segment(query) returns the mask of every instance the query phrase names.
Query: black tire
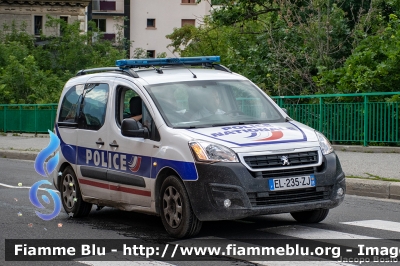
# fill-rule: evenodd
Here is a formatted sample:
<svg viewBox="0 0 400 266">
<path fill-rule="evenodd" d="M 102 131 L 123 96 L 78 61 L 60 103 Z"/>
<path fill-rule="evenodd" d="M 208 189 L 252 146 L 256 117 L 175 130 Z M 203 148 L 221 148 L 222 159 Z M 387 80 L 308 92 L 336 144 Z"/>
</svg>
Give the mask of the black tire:
<svg viewBox="0 0 400 266">
<path fill-rule="evenodd" d="M 298 222 L 303 223 L 318 223 L 324 220 L 327 216 L 329 212 L 329 209 L 318 209 L 316 210 L 307 211 L 297 212 L 292 212 L 291 214 L 294 219 Z"/>
<path fill-rule="evenodd" d="M 64 208 L 67 213 L 71 217 L 85 217 L 91 212 L 92 204 L 83 201 L 78 181 L 75 174 L 74 170 L 69 166 L 63 171 L 61 178 L 60 186 L 61 200 Z"/>
<path fill-rule="evenodd" d="M 192 210 L 187 192 L 182 182 L 175 176 L 171 175 L 165 179 L 161 187 L 159 201 L 161 219 L 164 226 L 169 235 L 176 238 L 185 238 L 193 236 L 199 233 L 201 229 L 202 222 L 198 220 Z"/>
</svg>

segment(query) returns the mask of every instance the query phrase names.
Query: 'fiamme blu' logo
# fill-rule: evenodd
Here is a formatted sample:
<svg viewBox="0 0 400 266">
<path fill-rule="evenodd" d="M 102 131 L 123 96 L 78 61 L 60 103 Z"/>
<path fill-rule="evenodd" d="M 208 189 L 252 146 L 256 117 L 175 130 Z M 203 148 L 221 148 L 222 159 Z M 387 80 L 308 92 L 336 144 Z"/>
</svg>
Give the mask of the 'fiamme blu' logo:
<svg viewBox="0 0 400 266">
<path fill-rule="evenodd" d="M 48 130 L 50 137 L 50 141 L 49 145 L 40 152 L 37 157 L 34 164 L 36 172 L 41 175 L 45 177 L 49 177 L 56 167 L 58 163 L 59 159 L 59 152 L 46 161 L 46 159 L 50 157 L 52 153 L 56 151 L 60 144 L 59 138 L 52 132 Z M 52 213 L 48 214 L 43 214 L 35 210 L 36 215 L 44 220 L 50 220 L 57 216 L 61 209 L 61 201 L 59 195 L 54 191 L 49 189 L 45 189 L 50 195 L 53 200 L 54 204 L 54 209 Z M 45 208 L 40 202 L 37 195 L 39 188 L 42 184 L 52 185 L 48 180 L 42 180 L 35 183 L 31 188 L 29 192 L 29 197 L 32 204 L 37 207 L 42 209 Z M 42 195 L 42 199 L 46 204 L 50 204 L 50 200 L 46 195 Z"/>
</svg>

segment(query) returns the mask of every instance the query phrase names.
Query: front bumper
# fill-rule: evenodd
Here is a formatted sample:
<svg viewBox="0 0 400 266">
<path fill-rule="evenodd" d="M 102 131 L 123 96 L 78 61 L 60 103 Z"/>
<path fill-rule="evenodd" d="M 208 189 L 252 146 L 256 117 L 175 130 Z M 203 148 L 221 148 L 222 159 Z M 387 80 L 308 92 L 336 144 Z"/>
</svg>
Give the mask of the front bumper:
<svg viewBox="0 0 400 266">
<path fill-rule="evenodd" d="M 185 185 L 188 192 L 192 208 L 198 219 L 202 221 L 228 220 L 245 218 L 251 216 L 302 211 L 317 209 L 328 209 L 336 207 L 344 200 L 344 192 L 342 196 L 337 195 L 337 191 L 340 187 L 345 192 L 346 188 L 345 181 L 345 176 L 343 172 L 339 161 L 335 153 L 324 156 L 322 165 L 313 169 L 316 182 L 316 187 L 312 188 L 308 188 L 279 191 L 270 191 L 268 180 L 271 178 L 264 178 L 249 170 L 240 163 L 223 163 L 207 164 L 197 163 L 196 165 L 199 177 L 197 181 L 184 181 Z M 230 199 L 232 205 L 228 208 L 224 207 L 224 199 Z"/>
</svg>

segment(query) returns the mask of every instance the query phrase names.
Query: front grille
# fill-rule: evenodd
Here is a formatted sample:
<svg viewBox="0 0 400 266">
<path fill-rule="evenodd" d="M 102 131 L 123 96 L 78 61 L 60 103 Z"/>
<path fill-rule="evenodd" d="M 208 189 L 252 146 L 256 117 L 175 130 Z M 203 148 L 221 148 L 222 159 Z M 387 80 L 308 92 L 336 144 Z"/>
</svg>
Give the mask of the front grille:
<svg viewBox="0 0 400 266">
<path fill-rule="evenodd" d="M 302 152 L 282 154 L 267 155 L 249 156 L 244 156 L 243 158 L 245 162 L 249 167 L 253 169 L 270 168 L 275 168 L 284 167 L 282 159 L 281 161 L 282 156 L 287 156 L 291 166 L 298 166 L 302 165 L 303 166 L 318 163 L 318 151 L 305 151 L 307 152 Z"/>
<path fill-rule="evenodd" d="M 256 178 L 269 178 L 284 177 L 288 176 L 289 177 L 293 176 L 306 175 L 314 174 L 314 167 L 305 167 L 305 168 L 285 169 L 279 170 L 263 171 L 255 172 L 251 172 L 252 175 Z"/>
<path fill-rule="evenodd" d="M 278 191 L 271 191 L 259 193 L 247 193 L 250 200 L 252 207 L 254 207 L 280 205 L 305 202 L 310 202 L 329 199 L 330 193 L 330 188 L 320 188 L 314 188 L 298 189 L 294 190 Z M 264 195 L 268 193 L 268 196 Z M 259 194 L 262 196 L 257 196 Z"/>
</svg>

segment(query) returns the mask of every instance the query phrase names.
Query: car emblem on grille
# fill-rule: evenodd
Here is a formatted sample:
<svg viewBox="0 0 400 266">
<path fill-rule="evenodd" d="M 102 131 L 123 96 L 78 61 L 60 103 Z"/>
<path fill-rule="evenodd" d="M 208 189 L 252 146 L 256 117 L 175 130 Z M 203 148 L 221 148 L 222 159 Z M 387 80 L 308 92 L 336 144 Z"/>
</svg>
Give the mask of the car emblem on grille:
<svg viewBox="0 0 400 266">
<path fill-rule="evenodd" d="M 288 156 L 281 156 L 280 160 L 282 161 L 282 165 L 290 165 L 289 158 L 288 160 Z"/>
</svg>

